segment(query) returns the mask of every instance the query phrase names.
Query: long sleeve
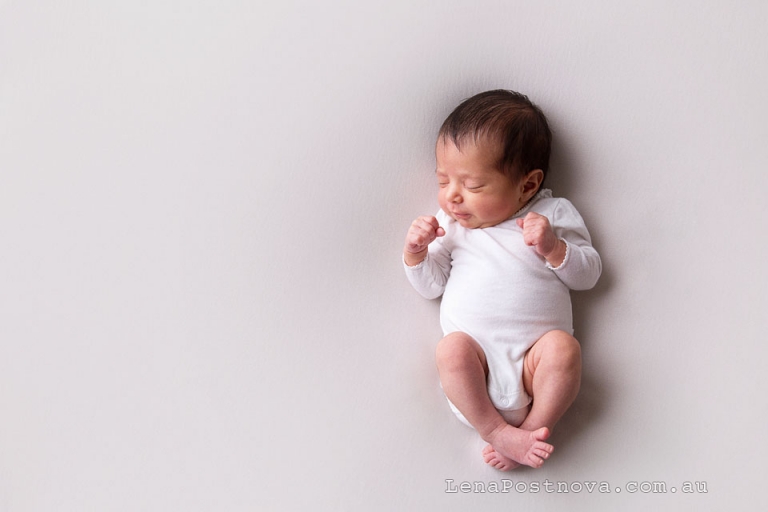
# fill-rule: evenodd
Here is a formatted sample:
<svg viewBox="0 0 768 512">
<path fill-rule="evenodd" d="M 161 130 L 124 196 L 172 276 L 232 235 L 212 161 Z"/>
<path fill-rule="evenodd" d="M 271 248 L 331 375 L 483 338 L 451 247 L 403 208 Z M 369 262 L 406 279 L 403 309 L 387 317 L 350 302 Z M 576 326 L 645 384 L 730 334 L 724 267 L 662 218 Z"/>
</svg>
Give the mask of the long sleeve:
<svg viewBox="0 0 768 512">
<path fill-rule="evenodd" d="M 413 287 L 424 297 L 428 299 L 434 299 L 443 295 L 451 268 L 451 257 L 450 250 L 445 246 L 444 237 L 436 238 L 429 246 L 427 256 L 420 264 L 413 266 L 408 266 L 403 262 L 407 278 Z M 448 217 L 441 210 L 436 216 L 442 227 L 448 231 Z"/>
<path fill-rule="evenodd" d="M 547 266 L 552 269 L 561 281 L 572 290 L 586 290 L 592 288 L 596 283 L 602 271 L 602 265 L 600 257 L 596 250 L 591 246 L 591 238 L 581 216 L 572 204 L 567 199 L 560 199 L 554 213 L 552 221 L 555 234 L 566 242 L 567 249 L 564 261 L 557 267 Z"/>
</svg>

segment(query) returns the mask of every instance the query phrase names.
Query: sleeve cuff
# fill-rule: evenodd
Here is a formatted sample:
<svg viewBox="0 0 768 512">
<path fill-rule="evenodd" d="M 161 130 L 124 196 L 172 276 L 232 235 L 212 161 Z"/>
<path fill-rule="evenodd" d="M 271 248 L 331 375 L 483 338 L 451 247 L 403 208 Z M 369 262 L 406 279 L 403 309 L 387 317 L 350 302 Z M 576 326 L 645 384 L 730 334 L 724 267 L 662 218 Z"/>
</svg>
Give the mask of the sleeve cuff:
<svg viewBox="0 0 768 512">
<path fill-rule="evenodd" d="M 416 270 L 420 268 L 425 265 L 426 261 L 430 257 L 428 252 L 426 256 L 421 262 L 413 266 L 409 266 L 405 261 L 405 257 L 403 253 L 402 259 L 404 267 L 408 270 Z"/>
<path fill-rule="evenodd" d="M 552 266 L 549 262 L 544 262 L 546 263 L 546 267 L 552 270 L 556 271 L 560 270 L 565 266 L 569 259 L 570 251 L 570 246 L 568 242 L 564 239 L 560 238 L 565 244 L 566 248 L 566 252 L 563 260 L 560 265 L 556 267 Z"/>
</svg>

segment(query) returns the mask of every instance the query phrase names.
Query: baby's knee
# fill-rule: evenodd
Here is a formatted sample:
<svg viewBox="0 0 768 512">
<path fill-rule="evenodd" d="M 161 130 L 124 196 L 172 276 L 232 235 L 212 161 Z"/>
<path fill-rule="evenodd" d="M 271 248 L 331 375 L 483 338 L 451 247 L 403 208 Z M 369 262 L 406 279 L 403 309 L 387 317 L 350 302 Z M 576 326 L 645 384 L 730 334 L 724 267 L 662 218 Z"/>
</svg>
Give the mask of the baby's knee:
<svg viewBox="0 0 768 512">
<path fill-rule="evenodd" d="M 479 353 L 481 350 L 478 344 L 467 334 L 460 332 L 455 332 L 446 336 L 438 342 L 436 349 L 436 362 L 439 369 L 453 370 L 460 369 L 473 362 L 477 362 L 478 358 L 483 359 Z"/>
<path fill-rule="evenodd" d="M 544 336 L 540 341 L 544 341 L 546 356 L 551 362 L 555 362 L 567 367 L 580 367 L 581 363 L 581 348 L 578 340 L 566 331 L 551 331 Z"/>
</svg>

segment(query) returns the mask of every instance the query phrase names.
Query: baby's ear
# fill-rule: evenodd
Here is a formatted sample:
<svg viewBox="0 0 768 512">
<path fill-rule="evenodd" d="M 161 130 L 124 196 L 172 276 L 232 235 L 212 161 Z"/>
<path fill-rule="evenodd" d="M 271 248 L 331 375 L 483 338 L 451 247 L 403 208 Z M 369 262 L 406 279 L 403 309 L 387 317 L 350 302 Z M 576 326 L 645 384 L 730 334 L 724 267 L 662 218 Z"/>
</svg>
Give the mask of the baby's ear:
<svg viewBox="0 0 768 512">
<path fill-rule="evenodd" d="M 543 181 L 544 174 L 541 169 L 535 169 L 528 172 L 525 177 L 523 181 L 523 192 L 532 196 L 538 191 Z"/>
</svg>

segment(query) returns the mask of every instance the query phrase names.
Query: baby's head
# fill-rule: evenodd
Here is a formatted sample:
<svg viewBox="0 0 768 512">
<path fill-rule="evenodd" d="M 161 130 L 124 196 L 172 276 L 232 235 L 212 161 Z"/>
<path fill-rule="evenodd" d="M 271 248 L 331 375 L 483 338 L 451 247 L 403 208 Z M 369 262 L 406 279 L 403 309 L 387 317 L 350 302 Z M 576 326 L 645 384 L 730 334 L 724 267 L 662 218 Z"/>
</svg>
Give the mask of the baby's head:
<svg viewBox="0 0 768 512">
<path fill-rule="evenodd" d="M 516 181 L 525 176 L 528 172 L 539 169 L 545 178 L 548 170 L 551 142 L 551 134 L 545 114 L 524 95 L 516 92 L 504 90 L 493 90 L 478 94 L 464 101 L 447 117 L 439 131 L 438 140 L 442 139 L 452 142 L 460 151 L 465 144 L 482 144 L 486 150 L 496 151 L 498 170 Z"/>
<path fill-rule="evenodd" d="M 441 185 L 438 198 L 442 209 L 466 227 L 488 227 L 499 223 L 514 215 L 538 190 L 548 171 L 551 141 L 551 133 L 544 113 L 524 95 L 507 90 L 494 90 L 478 94 L 462 102 L 447 118 L 440 129 L 436 149 L 438 181 Z"/>
</svg>

